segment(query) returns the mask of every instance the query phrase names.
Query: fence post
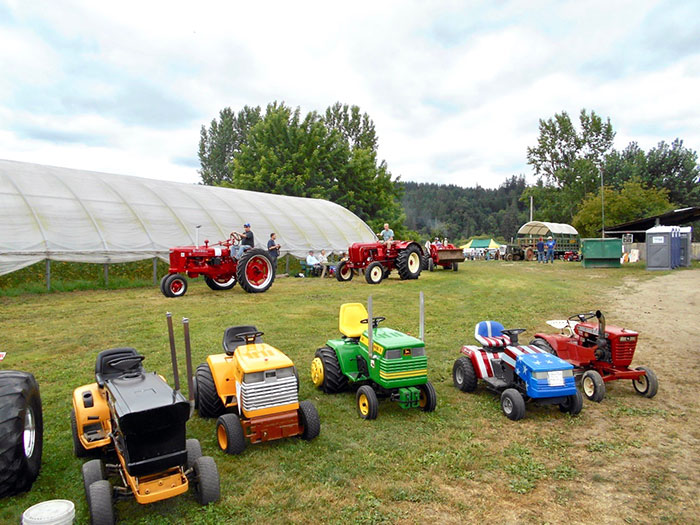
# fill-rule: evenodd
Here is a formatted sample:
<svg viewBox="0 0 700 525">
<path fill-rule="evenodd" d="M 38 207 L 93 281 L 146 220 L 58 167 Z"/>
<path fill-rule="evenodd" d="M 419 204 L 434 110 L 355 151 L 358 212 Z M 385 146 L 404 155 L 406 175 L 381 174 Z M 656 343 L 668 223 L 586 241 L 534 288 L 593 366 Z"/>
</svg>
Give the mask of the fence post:
<svg viewBox="0 0 700 525">
<path fill-rule="evenodd" d="M 153 261 L 153 284 L 156 285 L 158 284 L 157 277 L 157 262 L 158 258 L 154 256 Z"/>
<path fill-rule="evenodd" d="M 285 271 L 286 274 L 289 275 L 290 257 L 292 256 L 288 253 L 286 256 Z"/>
<path fill-rule="evenodd" d="M 51 289 L 51 283 L 50 264 L 50 260 L 46 258 L 46 278 L 47 290 L 50 291 Z"/>
<path fill-rule="evenodd" d="M 107 264 L 103 264 L 104 272 L 105 287 L 109 286 L 108 285 L 109 273 L 108 267 L 110 266 Z"/>
</svg>

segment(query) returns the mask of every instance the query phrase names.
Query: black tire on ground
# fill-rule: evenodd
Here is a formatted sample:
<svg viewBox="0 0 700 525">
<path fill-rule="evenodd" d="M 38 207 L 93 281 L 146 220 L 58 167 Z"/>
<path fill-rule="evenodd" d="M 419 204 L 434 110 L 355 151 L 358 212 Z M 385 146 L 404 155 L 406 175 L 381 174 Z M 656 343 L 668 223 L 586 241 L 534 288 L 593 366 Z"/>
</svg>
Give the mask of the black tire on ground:
<svg viewBox="0 0 700 525">
<path fill-rule="evenodd" d="M 336 271 L 336 279 L 341 282 L 346 282 L 352 280 L 353 276 L 353 270 L 347 267 L 347 261 L 343 261 L 338 264 Z"/>
<path fill-rule="evenodd" d="M 204 277 L 205 282 L 209 288 L 215 291 L 224 290 L 228 290 L 234 287 L 236 283 L 236 277 L 232 275 L 227 279 L 223 278 L 219 278 L 215 279 L 207 276 Z"/>
<path fill-rule="evenodd" d="M 457 262 L 453 262 L 452 265 L 452 270 L 456 272 L 458 269 L 459 264 Z"/>
<path fill-rule="evenodd" d="M 525 260 L 530 261 L 532 261 L 536 259 L 536 254 L 535 250 L 531 247 L 527 247 L 524 251 L 524 256 Z"/>
<path fill-rule="evenodd" d="M 38 384 L 31 373 L 7 370 L 0 372 L 0 498 L 29 490 L 39 473 L 43 446 L 43 425 L 42 406 Z"/>
<path fill-rule="evenodd" d="M 89 451 L 84 447 L 80 441 L 78 436 L 78 432 L 76 416 L 74 409 L 71 409 L 71 425 L 73 445 L 73 450 L 74 454 L 77 458 L 81 458 L 89 456 Z"/>
<path fill-rule="evenodd" d="M 171 298 L 180 297 L 186 294 L 188 286 L 187 278 L 180 274 L 171 274 L 165 277 L 163 287 L 164 295 Z"/>
<path fill-rule="evenodd" d="M 340 366 L 335 350 L 329 347 L 323 347 L 316 350 L 315 357 L 320 359 L 323 365 L 323 381 L 321 385 L 322 390 L 328 394 L 334 394 L 346 390 L 348 385 L 348 379 L 342 372 Z"/>
<path fill-rule="evenodd" d="M 633 380 L 633 386 L 636 392 L 641 395 L 648 398 L 653 398 L 656 394 L 658 390 L 658 380 L 655 373 L 649 368 L 644 366 L 636 367 L 636 370 L 642 370 L 646 372 L 646 374 L 637 380 Z"/>
<path fill-rule="evenodd" d="M 422 270 L 424 271 L 428 270 L 428 262 L 430 258 L 430 256 L 426 254 L 426 255 L 423 256 L 421 260 L 422 264 Z"/>
<path fill-rule="evenodd" d="M 380 262 L 375 261 L 368 265 L 365 271 L 365 278 L 368 284 L 378 284 L 382 281 L 384 274 L 384 268 Z"/>
<path fill-rule="evenodd" d="M 385 268 L 384 270 L 383 279 L 387 279 L 390 275 L 392 270 L 389 268 Z"/>
<path fill-rule="evenodd" d="M 219 500 L 220 496 L 220 479 L 217 467 L 213 458 L 209 456 L 201 456 L 194 462 L 194 471 L 195 497 L 198 503 L 202 505 L 206 505 Z"/>
<path fill-rule="evenodd" d="M 217 437 L 217 441 L 221 449 L 228 454 L 240 454 L 246 449 L 246 444 L 244 432 L 239 417 L 235 414 L 227 413 L 218 418 L 216 427 Z"/>
<path fill-rule="evenodd" d="M 581 393 L 577 390 L 575 395 L 568 396 L 565 402 L 559 405 L 560 411 L 570 413 L 572 416 L 580 413 L 582 409 L 583 405 L 583 397 Z"/>
<path fill-rule="evenodd" d="M 433 272 L 435 269 L 435 264 L 432 258 L 430 257 L 429 256 L 428 265 L 428 271 Z"/>
<path fill-rule="evenodd" d="M 196 403 L 200 417 L 209 418 L 217 417 L 223 413 L 225 409 L 223 404 L 217 392 L 212 373 L 207 363 L 202 363 L 197 367 L 196 372 L 197 389 L 196 390 L 197 399 Z"/>
<path fill-rule="evenodd" d="M 267 251 L 257 248 L 253 248 L 245 252 L 237 263 L 236 274 L 236 280 L 245 291 L 249 293 L 262 293 L 271 287 L 275 279 L 276 269 Z"/>
<path fill-rule="evenodd" d="M 465 356 L 460 356 L 455 362 L 453 366 L 453 380 L 454 386 L 464 392 L 472 392 L 476 390 L 477 384 L 477 376 L 473 364 L 469 358 Z"/>
<path fill-rule="evenodd" d="M 301 401 L 299 404 L 299 409 L 298 413 L 300 421 L 303 427 L 303 431 L 301 435 L 302 439 L 309 441 L 315 438 L 320 434 L 321 424 L 319 415 L 314 405 L 309 401 Z"/>
<path fill-rule="evenodd" d="M 192 438 L 186 440 L 186 449 L 187 453 L 186 468 L 189 469 L 194 467 L 195 461 L 203 455 L 200 442 L 196 439 Z"/>
<path fill-rule="evenodd" d="M 509 262 L 514 260 L 514 256 L 511 254 L 506 254 L 505 259 L 506 261 L 510 261 Z"/>
<path fill-rule="evenodd" d="M 82 474 L 86 499 L 89 505 L 90 497 L 90 493 L 89 488 L 94 482 L 106 479 L 106 469 L 102 460 L 98 459 L 95 459 L 88 461 L 82 465 Z"/>
<path fill-rule="evenodd" d="M 557 353 L 546 340 L 538 337 L 530 341 L 530 345 L 534 346 L 544 351 L 553 355 L 557 356 Z"/>
<path fill-rule="evenodd" d="M 368 385 L 363 385 L 357 390 L 356 399 L 357 410 L 360 417 L 364 419 L 372 420 L 377 418 L 378 414 L 378 400 L 375 391 Z"/>
<path fill-rule="evenodd" d="M 409 279 L 417 279 L 420 275 L 422 266 L 421 259 L 421 251 L 419 246 L 415 244 L 409 244 L 405 249 L 400 251 L 396 259 L 396 265 L 399 275 L 402 280 Z"/>
<path fill-rule="evenodd" d="M 501 395 L 501 407 L 504 414 L 510 419 L 514 421 L 522 419 L 525 415 L 526 408 L 525 407 L 525 402 L 520 392 L 513 388 L 507 388 Z"/>
<path fill-rule="evenodd" d="M 581 376 L 581 388 L 585 396 L 590 400 L 594 402 L 601 402 L 605 395 L 606 388 L 602 377 L 596 370 L 588 370 Z"/>
<path fill-rule="evenodd" d="M 417 387 L 421 392 L 420 398 L 419 405 L 422 410 L 426 412 L 431 412 L 435 410 L 437 403 L 437 397 L 436 392 L 432 384 L 429 381 L 424 384 Z"/>
<path fill-rule="evenodd" d="M 110 482 L 106 480 L 100 480 L 93 483 L 89 488 L 89 494 L 88 503 L 91 521 L 91 525 L 113 525 L 115 522 L 115 515 L 113 503 L 113 492 Z"/>
<path fill-rule="evenodd" d="M 165 274 L 161 279 L 159 285 L 161 293 L 165 296 L 168 297 L 167 293 L 166 292 L 165 283 L 170 274 Z"/>
</svg>

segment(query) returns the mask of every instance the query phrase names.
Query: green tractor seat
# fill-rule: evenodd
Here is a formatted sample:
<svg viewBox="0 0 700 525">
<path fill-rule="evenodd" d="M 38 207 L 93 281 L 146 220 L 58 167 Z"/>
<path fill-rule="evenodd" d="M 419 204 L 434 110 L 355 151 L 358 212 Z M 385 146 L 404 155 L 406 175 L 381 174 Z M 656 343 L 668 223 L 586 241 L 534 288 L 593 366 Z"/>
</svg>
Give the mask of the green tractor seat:
<svg viewBox="0 0 700 525">
<path fill-rule="evenodd" d="M 341 304 L 339 316 L 339 331 L 346 337 L 356 339 L 360 337 L 367 326 L 360 321 L 368 319 L 368 313 L 364 305 L 360 303 L 347 303 L 342 305 Z"/>
</svg>

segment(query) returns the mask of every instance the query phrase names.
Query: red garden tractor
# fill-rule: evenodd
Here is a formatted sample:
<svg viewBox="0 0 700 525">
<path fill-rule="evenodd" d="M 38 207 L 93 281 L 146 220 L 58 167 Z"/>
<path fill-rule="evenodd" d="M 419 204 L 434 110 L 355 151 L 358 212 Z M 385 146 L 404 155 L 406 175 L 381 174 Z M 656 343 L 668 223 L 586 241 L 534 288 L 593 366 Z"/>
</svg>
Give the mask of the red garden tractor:
<svg viewBox="0 0 700 525">
<path fill-rule="evenodd" d="M 387 278 L 393 269 L 397 270 L 401 279 L 417 279 L 421 273 L 422 265 L 423 250 L 419 244 L 413 241 L 392 241 L 389 245 L 381 242 L 363 243 L 355 243 L 350 246 L 348 252 L 349 260 L 340 262 L 335 272 L 337 280 L 342 282 L 351 280 L 353 276 L 353 270 L 357 269 L 364 272 L 366 281 L 370 284 L 379 284 L 383 279 Z"/>
<path fill-rule="evenodd" d="M 641 366 L 631 370 L 630 365 L 633 359 L 638 339 L 638 332 L 616 326 L 606 326 L 604 315 L 599 311 L 576 314 L 565 320 L 553 320 L 546 323 L 561 330 L 561 334 L 551 334 L 537 333 L 531 344 L 557 356 L 574 365 L 576 374 L 580 376 L 583 393 L 590 401 L 601 402 L 605 395 L 605 382 L 623 379 L 632 380 L 635 392 L 650 399 L 656 395 L 658 388 L 658 381 L 656 375 L 650 368 Z M 597 323 L 587 321 L 597 318 Z"/>
<path fill-rule="evenodd" d="M 167 297 L 181 297 L 187 292 L 187 277 L 194 278 L 203 275 L 207 285 L 213 290 L 227 290 L 233 288 L 237 281 L 247 293 L 263 293 L 274 283 L 276 269 L 271 258 L 265 250 L 254 248 L 247 250 L 238 260 L 234 255 L 242 238 L 234 231 L 229 239 L 210 245 L 206 239 L 203 246 L 187 246 L 171 248 L 169 273 L 162 278 L 160 285 L 162 293 Z"/>
<path fill-rule="evenodd" d="M 424 268 L 433 271 L 438 266 L 442 266 L 443 269 L 449 270 L 458 271 L 458 264 L 465 261 L 465 257 L 463 251 L 459 248 L 450 243 L 442 244 L 426 243 L 426 252 L 424 259 Z"/>
</svg>

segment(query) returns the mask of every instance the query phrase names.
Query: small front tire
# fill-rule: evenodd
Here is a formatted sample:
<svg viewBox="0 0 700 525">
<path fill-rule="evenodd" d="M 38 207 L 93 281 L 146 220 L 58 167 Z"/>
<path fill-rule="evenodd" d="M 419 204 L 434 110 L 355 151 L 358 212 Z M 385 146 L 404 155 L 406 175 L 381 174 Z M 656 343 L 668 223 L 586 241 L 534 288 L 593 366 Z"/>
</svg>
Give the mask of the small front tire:
<svg viewBox="0 0 700 525">
<path fill-rule="evenodd" d="M 601 402 L 605 395 L 606 387 L 602 377 L 596 370 L 588 370 L 583 375 L 581 379 L 581 387 L 584 395 L 590 400 L 594 402 Z"/>
<path fill-rule="evenodd" d="M 320 434 L 321 424 L 319 415 L 314 405 L 309 401 L 301 401 L 299 404 L 298 416 L 303 429 L 301 436 L 302 439 L 309 441 L 315 438 Z"/>
<path fill-rule="evenodd" d="M 501 407 L 504 414 L 510 419 L 514 421 L 522 419 L 525 415 L 526 408 L 525 407 L 525 402 L 521 394 L 516 389 L 510 388 L 504 391 L 501 395 Z"/>
<path fill-rule="evenodd" d="M 384 268 L 380 262 L 375 261 L 368 265 L 365 271 L 365 278 L 368 284 L 380 284 L 384 276 Z"/>
<path fill-rule="evenodd" d="M 377 418 L 378 414 L 378 400 L 375 392 L 369 385 L 363 385 L 357 390 L 356 397 L 356 401 L 358 414 L 362 419 L 372 420 Z"/>
<path fill-rule="evenodd" d="M 432 384 L 428 381 L 423 385 L 417 387 L 420 391 L 419 405 L 422 411 L 427 412 L 431 412 L 435 410 L 437 403 L 437 397 L 435 389 Z"/>
<path fill-rule="evenodd" d="M 91 525 L 113 525 L 115 522 L 115 516 L 113 502 L 113 493 L 111 485 L 108 480 L 100 480 L 90 484 L 89 491 L 88 503 L 91 521 Z"/>
<path fill-rule="evenodd" d="M 658 390 L 658 380 L 655 373 L 648 367 L 641 366 L 636 368 L 636 370 L 644 371 L 645 375 L 641 376 L 637 379 L 633 381 L 633 387 L 638 394 L 648 398 L 653 398 L 656 394 Z"/>
<path fill-rule="evenodd" d="M 340 282 L 346 282 L 352 280 L 353 276 L 353 271 L 348 265 L 347 261 L 343 261 L 338 264 L 336 271 L 336 279 Z"/>
<path fill-rule="evenodd" d="M 198 503 L 204 505 L 217 501 L 220 496 L 220 478 L 216 464 L 212 457 L 208 456 L 201 456 L 194 463 L 195 496 Z"/>
<path fill-rule="evenodd" d="M 202 457 L 202 451 L 200 442 L 196 439 L 187 439 L 186 442 L 187 459 L 186 462 L 187 469 L 193 468 L 195 463 L 198 458 Z"/>
<path fill-rule="evenodd" d="M 244 432 L 240 420 L 236 414 L 224 414 L 218 418 L 216 430 L 217 434 L 217 441 L 221 449 L 228 454 L 240 454 L 246 449 L 246 444 Z"/>
<path fill-rule="evenodd" d="M 559 405 L 560 411 L 564 412 L 568 412 L 570 415 L 574 416 L 580 413 L 582 409 L 583 405 L 583 397 L 581 393 L 577 390 L 576 394 L 567 397 L 565 402 Z"/>
</svg>

